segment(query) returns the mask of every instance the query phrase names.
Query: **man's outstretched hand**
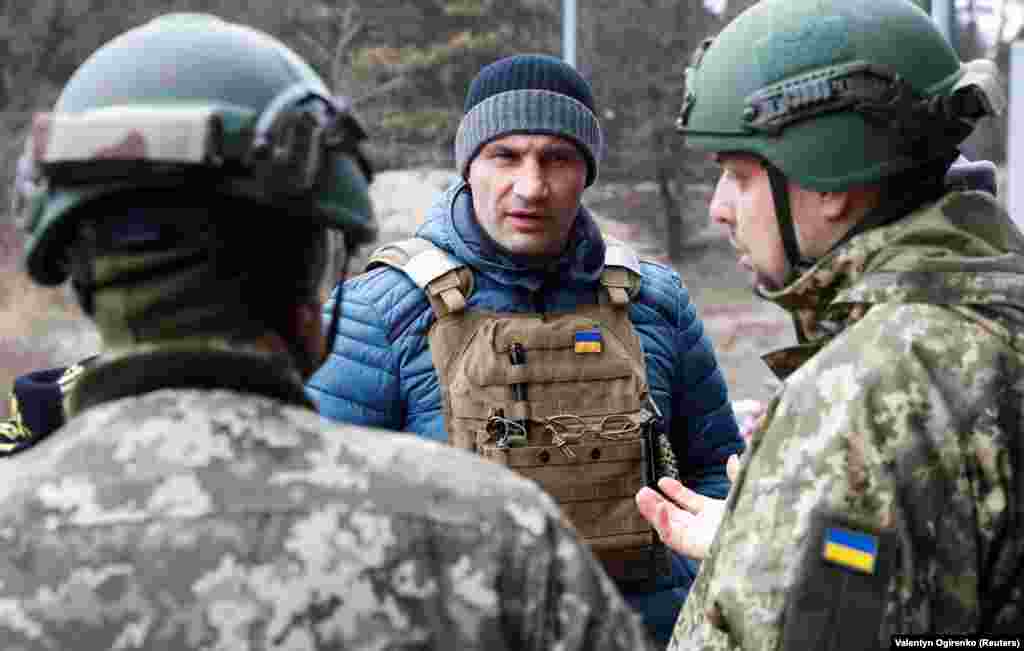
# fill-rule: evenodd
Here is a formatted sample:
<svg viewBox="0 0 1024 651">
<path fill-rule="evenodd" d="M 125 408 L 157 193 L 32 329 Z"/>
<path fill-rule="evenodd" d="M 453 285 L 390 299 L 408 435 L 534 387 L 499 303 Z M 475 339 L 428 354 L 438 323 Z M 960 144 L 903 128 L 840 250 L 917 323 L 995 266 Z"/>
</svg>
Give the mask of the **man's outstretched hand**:
<svg viewBox="0 0 1024 651">
<path fill-rule="evenodd" d="M 669 478 L 661 478 L 657 486 L 668 499 L 646 486 L 636 494 L 636 501 L 641 514 L 654 527 L 662 541 L 676 552 L 695 560 L 703 560 L 707 555 L 724 513 L 725 500 L 719 500 L 698 494 L 677 481 Z M 738 456 L 732 455 L 727 462 L 727 476 L 734 482 L 739 470 Z"/>
</svg>

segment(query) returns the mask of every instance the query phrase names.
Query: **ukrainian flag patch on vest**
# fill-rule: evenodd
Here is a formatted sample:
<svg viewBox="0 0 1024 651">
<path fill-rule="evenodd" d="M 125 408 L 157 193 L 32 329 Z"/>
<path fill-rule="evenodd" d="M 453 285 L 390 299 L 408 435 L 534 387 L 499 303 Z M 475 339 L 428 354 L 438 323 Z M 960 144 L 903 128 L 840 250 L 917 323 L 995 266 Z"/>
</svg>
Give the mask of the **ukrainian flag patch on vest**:
<svg viewBox="0 0 1024 651">
<path fill-rule="evenodd" d="M 873 535 L 839 527 L 827 527 L 825 533 L 823 556 L 824 560 L 852 570 L 868 574 L 873 574 L 875 570 L 875 564 L 878 554 L 878 538 Z"/>
<path fill-rule="evenodd" d="M 575 332 L 574 347 L 575 353 L 600 353 L 602 349 L 602 337 L 599 329 L 593 328 L 594 329 L 583 330 Z"/>
</svg>

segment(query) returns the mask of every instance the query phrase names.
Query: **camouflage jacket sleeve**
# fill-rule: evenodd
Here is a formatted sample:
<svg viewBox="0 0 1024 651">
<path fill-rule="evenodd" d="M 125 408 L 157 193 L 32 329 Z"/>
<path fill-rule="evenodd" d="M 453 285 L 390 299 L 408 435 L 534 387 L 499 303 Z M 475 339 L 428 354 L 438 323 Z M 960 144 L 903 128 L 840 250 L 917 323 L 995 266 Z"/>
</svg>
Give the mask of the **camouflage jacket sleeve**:
<svg viewBox="0 0 1024 651">
<path fill-rule="evenodd" d="M 791 642 L 802 637 L 806 648 L 847 648 L 843 636 L 861 635 L 867 646 L 888 648 L 890 634 L 901 632 L 993 630 L 1021 613 L 985 603 L 986 595 L 1011 594 L 1021 533 L 1007 526 L 1007 503 L 1015 504 L 1011 447 L 1019 429 L 1021 355 L 961 309 L 919 304 L 877 307 L 794 373 L 771 405 L 734 489 L 718 537 L 678 621 L 670 649 L 731 649 L 758 650 L 800 648 Z M 830 557 L 823 520 L 872 536 L 878 545 L 868 551 L 873 575 Z M 878 608 L 868 616 L 844 590 L 816 592 L 808 577 L 820 582 L 845 571 L 844 578 L 867 576 L 875 591 L 860 603 Z"/>
</svg>

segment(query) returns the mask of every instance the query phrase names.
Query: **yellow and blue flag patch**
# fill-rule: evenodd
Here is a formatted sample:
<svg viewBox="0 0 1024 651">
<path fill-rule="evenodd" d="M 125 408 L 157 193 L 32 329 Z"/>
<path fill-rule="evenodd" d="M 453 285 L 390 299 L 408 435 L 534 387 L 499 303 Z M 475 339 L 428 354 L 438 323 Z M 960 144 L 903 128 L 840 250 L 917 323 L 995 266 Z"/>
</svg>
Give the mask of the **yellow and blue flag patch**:
<svg viewBox="0 0 1024 651">
<path fill-rule="evenodd" d="M 594 329 L 575 331 L 574 348 L 575 353 L 600 353 L 602 349 L 602 337 L 599 329 L 593 328 Z"/>
<path fill-rule="evenodd" d="M 839 527 L 827 527 L 825 533 L 823 559 L 843 567 L 867 574 L 874 574 L 876 561 L 878 554 L 878 538 L 873 535 Z"/>
</svg>

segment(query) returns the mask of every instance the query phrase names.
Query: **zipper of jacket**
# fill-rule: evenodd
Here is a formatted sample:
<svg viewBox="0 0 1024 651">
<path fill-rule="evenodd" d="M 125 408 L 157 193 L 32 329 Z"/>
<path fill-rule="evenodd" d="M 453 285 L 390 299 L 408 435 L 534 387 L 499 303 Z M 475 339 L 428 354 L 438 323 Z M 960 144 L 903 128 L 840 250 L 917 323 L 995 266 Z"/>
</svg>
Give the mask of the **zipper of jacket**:
<svg viewBox="0 0 1024 651">
<path fill-rule="evenodd" d="M 530 291 L 530 302 L 533 312 L 539 315 L 539 316 L 544 321 L 545 313 L 545 303 L 542 292 L 543 286 L 536 290 Z"/>
<path fill-rule="evenodd" d="M 549 285 L 550 274 L 545 276 L 541 284 L 536 289 L 529 292 L 531 306 L 533 311 L 539 315 L 542 321 L 544 320 L 546 311 L 546 303 L 544 299 L 544 293 L 545 287 Z"/>
</svg>

